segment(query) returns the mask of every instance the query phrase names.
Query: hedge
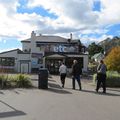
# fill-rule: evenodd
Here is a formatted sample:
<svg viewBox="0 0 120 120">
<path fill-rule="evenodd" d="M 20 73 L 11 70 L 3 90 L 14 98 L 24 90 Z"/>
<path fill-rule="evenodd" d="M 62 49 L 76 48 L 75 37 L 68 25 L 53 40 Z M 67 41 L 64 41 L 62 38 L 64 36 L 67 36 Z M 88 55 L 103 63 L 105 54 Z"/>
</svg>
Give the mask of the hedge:
<svg viewBox="0 0 120 120">
<path fill-rule="evenodd" d="M 106 86 L 109 87 L 120 87 L 120 74 L 118 72 L 112 71 L 108 71 L 107 73 Z M 93 77 L 93 82 L 95 85 L 96 81 L 96 78 L 97 74 L 94 74 Z"/>
</svg>

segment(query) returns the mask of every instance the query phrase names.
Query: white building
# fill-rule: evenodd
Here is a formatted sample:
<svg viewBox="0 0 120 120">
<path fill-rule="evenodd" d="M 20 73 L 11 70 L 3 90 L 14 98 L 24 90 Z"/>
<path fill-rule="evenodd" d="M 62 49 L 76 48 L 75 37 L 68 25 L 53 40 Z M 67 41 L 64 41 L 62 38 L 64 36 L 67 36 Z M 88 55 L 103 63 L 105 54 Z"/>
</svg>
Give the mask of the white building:
<svg viewBox="0 0 120 120">
<path fill-rule="evenodd" d="M 100 53 L 93 54 L 95 55 L 90 58 L 96 62 L 98 62 L 104 58 L 106 56 L 104 54 L 100 52 Z"/>
<path fill-rule="evenodd" d="M 57 74 L 58 72 L 59 66 L 61 61 L 64 61 L 68 68 L 71 70 L 71 66 L 74 59 L 77 59 L 80 64 L 83 68 L 83 71 L 87 71 L 88 61 L 88 54 L 85 54 L 85 47 L 81 44 L 80 40 L 72 40 L 72 35 L 70 39 L 63 38 L 58 36 L 48 36 L 42 35 L 36 36 L 36 32 L 32 31 L 31 36 L 31 38 L 24 40 L 21 41 L 22 45 L 22 50 L 17 49 L 0 53 L 0 65 L 1 71 L 7 71 L 12 72 L 10 71 L 24 73 L 38 72 L 38 69 L 41 67 L 46 67 L 49 69 L 50 73 Z"/>
</svg>

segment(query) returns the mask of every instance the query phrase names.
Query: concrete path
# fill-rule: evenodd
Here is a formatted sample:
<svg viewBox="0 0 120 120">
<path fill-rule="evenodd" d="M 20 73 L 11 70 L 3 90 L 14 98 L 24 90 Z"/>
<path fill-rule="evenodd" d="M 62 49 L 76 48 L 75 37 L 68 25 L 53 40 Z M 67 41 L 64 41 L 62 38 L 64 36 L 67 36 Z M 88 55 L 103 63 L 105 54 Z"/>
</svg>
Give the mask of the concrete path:
<svg viewBox="0 0 120 120">
<path fill-rule="evenodd" d="M 84 79 L 82 81 L 82 86 L 83 90 L 79 92 L 78 87 L 76 83 L 76 90 L 72 90 L 71 82 L 71 78 L 67 78 L 66 81 L 65 87 L 63 90 L 61 87 L 59 76 L 51 76 L 51 78 L 49 78 L 49 89 L 47 90 L 38 89 L 37 86 L 37 80 L 38 76 L 37 76 L 32 75 L 32 79 L 34 79 L 34 85 L 37 87 L 30 89 L 18 89 L 4 90 L 0 90 L 0 120 L 120 120 L 120 89 L 107 89 L 107 94 L 97 93 L 94 90 L 94 86 L 91 86 L 89 81 L 88 81 Z"/>
</svg>

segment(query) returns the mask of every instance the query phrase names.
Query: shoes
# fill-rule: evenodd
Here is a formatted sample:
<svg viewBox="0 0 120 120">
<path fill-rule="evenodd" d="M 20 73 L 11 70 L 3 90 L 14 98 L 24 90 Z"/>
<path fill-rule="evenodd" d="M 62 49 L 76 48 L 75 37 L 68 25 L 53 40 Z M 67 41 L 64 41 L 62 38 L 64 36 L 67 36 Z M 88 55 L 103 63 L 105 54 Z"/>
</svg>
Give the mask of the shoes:
<svg viewBox="0 0 120 120">
<path fill-rule="evenodd" d="M 75 91 L 75 88 L 71 88 L 74 89 Z"/>
<path fill-rule="evenodd" d="M 99 90 L 95 89 L 96 92 L 99 92 L 97 91 Z"/>
<path fill-rule="evenodd" d="M 79 88 L 80 91 L 83 89 Z"/>
<path fill-rule="evenodd" d="M 106 92 L 107 91 L 103 91 L 104 95 Z"/>
</svg>

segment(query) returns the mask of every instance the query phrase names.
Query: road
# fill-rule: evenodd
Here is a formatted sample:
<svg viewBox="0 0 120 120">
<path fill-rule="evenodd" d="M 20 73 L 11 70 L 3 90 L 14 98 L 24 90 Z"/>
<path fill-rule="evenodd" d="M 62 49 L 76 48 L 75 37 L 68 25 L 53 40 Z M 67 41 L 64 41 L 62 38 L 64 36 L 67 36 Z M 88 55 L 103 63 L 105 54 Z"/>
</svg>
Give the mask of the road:
<svg viewBox="0 0 120 120">
<path fill-rule="evenodd" d="M 82 79 L 82 91 L 79 91 L 76 83 L 76 90 L 72 90 L 71 82 L 71 78 L 67 78 L 66 81 L 65 87 L 64 89 L 62 88 L 60 83 L 59 76 L 51 76 L 49 79 L 49 86 L 48 90 L 38 89 L 37 86 L 37 80 L 38 76 L 33 75 L 32 78 L 34 82 L 35 87 L 30 89 L 18 89 L 0 90 L 0 120 L 120 120 L 120 89 L 113 88 L 109 89 L 107 87 L 107 94 L 102 94 L 102 90 L 101 89 L 99 94 L 94 91 L 95 87 L 91 85 L 89 80 L 86 80 Z"/>
</svg>

